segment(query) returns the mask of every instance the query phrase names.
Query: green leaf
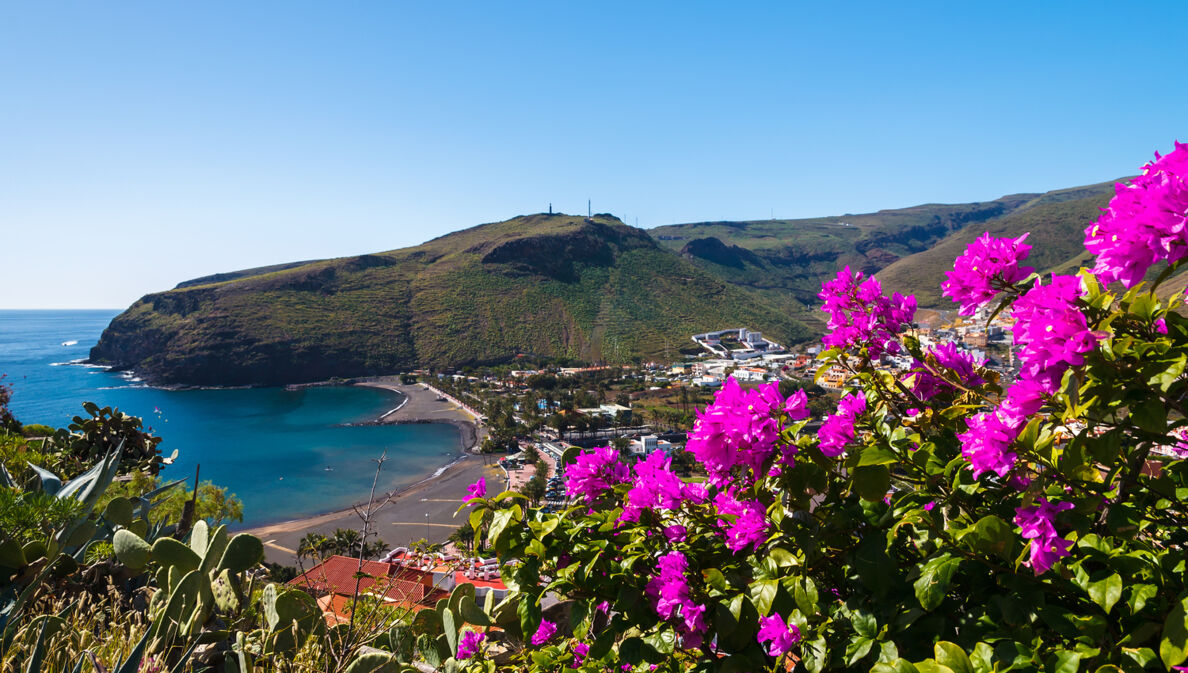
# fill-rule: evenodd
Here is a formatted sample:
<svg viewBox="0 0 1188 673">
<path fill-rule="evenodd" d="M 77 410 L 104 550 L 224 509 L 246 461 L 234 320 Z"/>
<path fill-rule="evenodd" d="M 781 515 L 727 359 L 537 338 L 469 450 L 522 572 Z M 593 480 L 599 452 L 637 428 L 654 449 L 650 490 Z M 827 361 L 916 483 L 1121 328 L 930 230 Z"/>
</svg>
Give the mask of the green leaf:
<svg viewBox="0 0 1188 673">
<path fill-rule="evenodd" d="M 1088 591 L 1090 598 L 1108 614 L 1121 597 L 1123 584 L 1120 575 L 1116 573 L 1100 581 L 1088 583 Z"/>
<path fill-rule="evenodd" d="M 978 642 L 975 646 L 973 651 L 970 655 L 970 659 L 976 673 L 990 673 L 994 667 L 994 653 L 993 649 L 988 643 L 982 642 Z"/>
<path fill-rule="evenodd" d="M 917 667 L 909 661 L 905 659 L 900 658 L 889 662 L 882 662 L 877 664 L 871 669 L 871 673 L 918 673 Z"/>
<path fill-rule="evenodd" d="M 818 613 L 817 605 L 819 596 L 815 584 L 811 579 L 807 577 L 797 581 L 793 596 L 797 606 L 805 615 L 810 615 Z"/>
<path fill-rule="evenodd" d="M 873 639 L 865 636 L 860 636 L 851 640 L 846 649 L 847 665 L 852 666 L 862 659 L 867 656 L 875 642 Z"/>
<path fill-rule="evenodd" d="M 1165 621 L 1159 651 L 1160 657 L 1167 668 L 1181 664 L 1188 656 L 1188 598 L 1183 598 L 1168 615 Z"/>
<path fill-rule="evenodd" d="M 956 673 L 974 673 L 973 665 L 969 658 L 962 648 L 954 643 L 946 641 L 938 641 L 934 646 L 934 655 L 935 659 L 938 663 L 951 669 Z"/>
<path fill-rule="evenodd" d="M 864 448 L 860 453 L 858 467 L 883 465 L 897 463 L 899 460 L 898 456 L 889 448 L 881 445 L 874 445 Z"/>
<path fill-rule="evenodd" d="M 927 611 L 937 608 L 943 601 L 948 591 L 950 583 L 960 564 L 960 559 L 954 558 L 948 552 L 929 559 L 922 568 L 920 578 L 913 584 L 916 596 L 922 608 Z"/>
<path fill-rule="evenodd" d="M 857 466 L 853 471 L 853 490 L 863 499 L 874 502 L 882 501 L 886 495 L 890 485 L 890 471 L 886 465 Z"/>
<path fill-rule="evenodd" d="M 1076 673 L 1082 656 L 1079 652 L 1066 650 L 1056 650 L 1049 660 L 1048 673 Z"/>
<path fill-rule="evenodd" d="M 1148 600 L 1155 597 L 1158 592 L 1158 586 L 1149 584 L 1132 585 L 1130 596 L 1128 602 L 1131 608 L 1132 613 L 1137 613 L 1142 610 Z"/>
<path fill-rule="evenodd" d="M 492 522 L 488 531 L 488 541 L 493 545 L 497 544 L 500 536 L 511 521 L 514 511 L 510 509 L 497 510 L 494 515 Z"/>
<path fill-rule="evenodd" d="M 779 586 L 779 581 L 774 579 L 756 581 L 750 585 L 750 594 L 753 602 L 760 615 L 765 616 L 769 614 L 771 607 L 777 593 Z"/>
<path fill-rule="evenodd" d="M 1149 432 L 1160 434 L 1166 432 L 1167 414 L 1167 408 L 1161 399 L 1153 397 L 1131 408 L 1130 419 L 1142 429 Z"/>
<path fill-rule="evenodd" d="M 1012 552 L 1016 539 L 1014 531 L 1003 519 L 993 515 L 988 515 L 978 520 L 968 531 L 966 535 L 962 538 L 962 542 L 968 544 L 974 551 L 985 554 L 994 554 L 1008 561 L 1014 560 Z"/>
<path fill-rule="evenodd" d="M 644 642 L 660 653 L 666 655 L 670 655 L 674 652 L 676 644 L 676 632 L 671 628 L 665 628 L 662 630 L 644 637 Z"/>
</svg>

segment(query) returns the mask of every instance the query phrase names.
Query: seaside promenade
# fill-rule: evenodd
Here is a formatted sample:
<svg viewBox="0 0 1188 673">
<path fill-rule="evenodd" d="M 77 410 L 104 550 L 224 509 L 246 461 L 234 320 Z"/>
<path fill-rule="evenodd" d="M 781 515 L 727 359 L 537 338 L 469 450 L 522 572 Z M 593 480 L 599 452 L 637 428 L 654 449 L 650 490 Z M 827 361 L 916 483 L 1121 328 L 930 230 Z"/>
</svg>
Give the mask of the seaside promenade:
<svg viewBox="0 0 1188 673">
<path fill-rule="evenodd" d="M 448 400 L 439 400 L 440 393 L 419 384 L 405 385 L 398 382 L 377 381 L 360 384 L 401 392 L 407 399 L 401 406 L 384 414 L 378 422 L 391 423 L 445 422 L 455 425 L 462 433 L 462 449 L 459 459 L 434 476 L 393 494 L 377 493 L 375 502 L 380 503 L 373 518 L 372 530 L 391 547 L 408 545 L 412 541 L 424 538 L 432 542 L 443 542 L 467 520 L 464 512 L 455 517 L 454 512 L 468 499 L 466 487 L 482 477 L 487 480 L 489 491 L 503 490 L 504 474 L 498 465 L 498 456 L 471 453 L 469 449 L 481 442 L 483 429 L 476 424 L 471 412 L 462 410 Z M 287 565 L 296 565 L 296 550 L 301 538 L 310 533 L 330 535 L 338 528 L 362 530 L 363 522 L 354 508 L 316 516 L 252 528 L 246 531 L 264 540 L 266 560 Z M 361 493 L 358 507 L 361 512 L 367 506 L 366 493 Z"/>
</svg>

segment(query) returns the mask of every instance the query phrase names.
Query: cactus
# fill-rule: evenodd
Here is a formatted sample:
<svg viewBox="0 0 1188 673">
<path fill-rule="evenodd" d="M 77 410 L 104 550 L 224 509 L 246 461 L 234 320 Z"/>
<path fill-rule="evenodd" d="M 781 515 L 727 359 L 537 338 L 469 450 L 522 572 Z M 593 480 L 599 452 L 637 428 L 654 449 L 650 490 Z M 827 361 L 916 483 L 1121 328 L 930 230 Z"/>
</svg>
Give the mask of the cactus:
<svg viewBox="0 0 1188 673">
<path fill-rule="evenodd" d="M 217 567 L 219 570 L 226 569 L 236 573 L 242 572 L 260 563 L 264 557 L 263 543 L 254 536 L 241 533 L 232 538 L 228 544 Z"/>
<path fill-rule="evenodd" d="M 229 570 L 223 570 L 211 584 L 216 606 L 220 613 L 227 614 L 239 613 L 242 600 L 237 582 Z"/>
<path fill-rule="evenodd" d="M 141 570 L 148 562 L 153 548 L 140 537 L 126 529 L 121 529 L 116 532 L 113 538 L 113 545 L 116 557 L 124 565 L 134 570 Z"/>
<path fill-rule="evenodd" d="M 157 540 L 152 546 L 152 559 L 163 565 L 179 568 L 186 572 L 197 570 L 203 560 L 187 546 L 171 538 L 164 537 Z"/>
</svg>

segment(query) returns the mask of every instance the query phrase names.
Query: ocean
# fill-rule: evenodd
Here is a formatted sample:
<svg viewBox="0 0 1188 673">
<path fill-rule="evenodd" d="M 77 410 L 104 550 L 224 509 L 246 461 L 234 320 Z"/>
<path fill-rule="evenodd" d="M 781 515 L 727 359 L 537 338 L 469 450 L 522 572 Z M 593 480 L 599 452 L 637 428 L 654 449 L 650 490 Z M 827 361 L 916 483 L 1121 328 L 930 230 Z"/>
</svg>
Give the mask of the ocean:
<svg viewBox="0 0 1188 673">
<path fill-rule="evenodd" d="M 73 416 L 84 414 L 81 404 L 87 400 L 140 417 L 163 440 L 159 446 L 166 457 L 176 448 L 180 455 L 161 475 L 168 480 L 192 477 L 199 464 L 201 478 L 225 487 L 244 502 L 243 528 L 333 511 L 366 499 L 375 475 L 375 460 L 386 450 L 388 458 L 379 479 L 378 492 L 396 489 L 424 479 L 459 455 L 459 429 L 447 424 L 367 426 L 343 425 L 370 420 L 401 403 L 399 393 L 362 387 L 340 386 L 287 390 L 283 388 L 164 390 L 151 387 L 133 377 L 77 364 L 86 357 L 108 323 L 119 311 L 0 310 L 0 374 L 13 391 L 10 409 L 20 422 L 65 427 Z"/>
</svg>

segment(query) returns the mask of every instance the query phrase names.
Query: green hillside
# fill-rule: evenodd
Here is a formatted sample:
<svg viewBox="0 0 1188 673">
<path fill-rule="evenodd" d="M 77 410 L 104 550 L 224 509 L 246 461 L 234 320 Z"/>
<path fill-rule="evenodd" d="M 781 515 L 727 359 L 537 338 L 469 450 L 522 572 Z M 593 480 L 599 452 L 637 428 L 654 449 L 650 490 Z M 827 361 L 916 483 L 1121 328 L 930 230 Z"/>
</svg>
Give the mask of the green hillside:
<svg viewBox="0 0 1188 673">
<path fill-rule="evenodd" d="M 805 308 L 787 296 L 765 296 L 749 288 L 736 286 L 663 248 L 641 230 L 626 226 L 612 216 L 533 215 L 459 231 L 416 247 L 363 256 L 264 268 L 210 277 L 214 282 L 187 282 L 170 291 L 145 296 L 113 321 L 91 353 L 91 361 L 133 369 L 154 383 L 204 385 L 276 384 L 395 372 L 421 366 L 448 367 L 513 361 L 519 354 L 590 361 L 626 362 L 685 347 L 692 333 L 736 325 L 761 330 L 785 342 L 805 341 L 815 330 L 804 326 Z"/>
<path fill-rule="evenodd" d="M 1067 261 L 1081 241 L 1079 232 L 1074 238 L 1070 232 L 1079 225 L 1083 230 L 1086 215 L 1107 202 L 1113 182 L 1043 193 L 1008 195 L 993 201 L 965 204 L 931 204 L 873 213 L 805 219 L 738 222 L 707 222 L 664 226 L 650 230 L 660 243 L 712 273 L 742 287 L 751 288 L 771 297 L 790 296 L 807 305 L 816 306 L 820 284 L 845 265 L 884 278 L 889 289 L 917 293 L 925 306 L 940 305 L 939 278 L 970 239 L 985 231 L 1011 231 L 1026 226 L 1037 231 L 1033 238 L 1046 248 L 1032 253 L 1045 267 Z"/>
<path fill-rule="evenodd" d="M 1089 186 L 1050 192 L 1027 203 L 1008 215 L 972 225 L 955 232 L 929 249 L 901 259 L 877 273 L 887 291 L 914 292 L 921 307 L 952 308 L 956 306 L 941 294 L 940 285 L 954 261 L 974 239 L 986 232 L 997 237 L 1016 237 L 1031 231 L 1027 242 L 1033 247 L 1025 263 L 1041 272 L 1070 272 L 1090 261 L 1083 245 L 1085 228 L 1096 219 L 1113 194 L 1113 181 Z"/>
</svg>

